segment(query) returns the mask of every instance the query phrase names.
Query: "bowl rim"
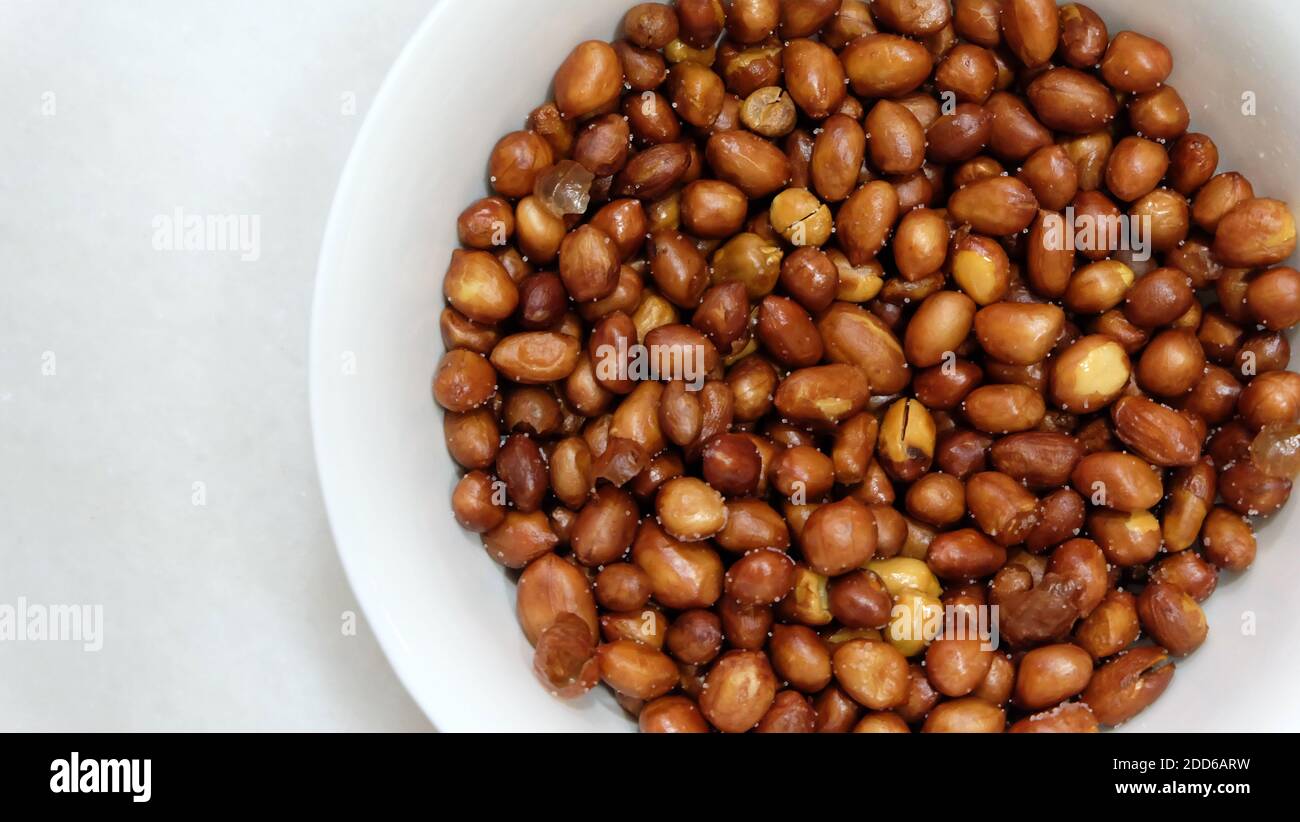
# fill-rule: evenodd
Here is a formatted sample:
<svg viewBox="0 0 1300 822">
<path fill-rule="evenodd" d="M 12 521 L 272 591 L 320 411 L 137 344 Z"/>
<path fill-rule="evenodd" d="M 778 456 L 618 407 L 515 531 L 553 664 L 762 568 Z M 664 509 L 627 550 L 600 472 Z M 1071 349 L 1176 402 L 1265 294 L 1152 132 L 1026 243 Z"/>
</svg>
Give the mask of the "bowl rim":
<svg viewBox="0 0 1300 822">
<path fill-rule="evenodd" d="M 414 30 L 387 71 L 363 120 L 340 174 L 323 232 L 314 280 L 308 338 L 307 378 L 309 415 L 313 456 L 331 538 L 349 586 L 387 660 L 407 693 L 436 728 L 439 724 L 435 707 L 420 690 L 411 688 L 412 674 L 408 669 L 407 655 L 397 651 L 402 642 L 388 620 L 375 618 L 380 613 L 379 604 L 368 600 L 367 590 L 341 539 L 335 513 L 333 467 L 321 456 L 328 452 L 324 445 L 321 421 L 324 396 L 320 378 L 323 366 L 324 351 L 322 321 L 324 296 L 330 289 L 322 286 L 338 276 L 340 248 L 346 241 L 345 227 L 363 171 L 364 159 L 376 141 L 384 111 L 392 104 L 400 78 L 413 68 L 422 42 L 432 35 L 441 15 L 451 4 L 443 0 L 435 0 L 422 21 Z"/>
</svg>

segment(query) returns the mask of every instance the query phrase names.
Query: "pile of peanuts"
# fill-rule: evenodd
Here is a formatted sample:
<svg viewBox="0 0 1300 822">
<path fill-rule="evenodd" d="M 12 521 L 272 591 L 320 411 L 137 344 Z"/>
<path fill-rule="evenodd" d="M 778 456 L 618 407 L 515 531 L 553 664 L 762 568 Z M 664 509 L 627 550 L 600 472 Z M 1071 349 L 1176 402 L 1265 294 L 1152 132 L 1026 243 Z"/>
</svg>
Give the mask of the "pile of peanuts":
<svg viewBox="0 0 1300 822">
<path fill-rule="evenodd" d="M 1114 35 L 1086 5 L 1027 0 L 680 0 L 634 6 L 616 43 L 582 42 L 556 71 L 553 96 L 490 153 L 491 194 L 462 212 L 440 326 L 447 350 L 433 380 L 451 455 L 466 471 L 453 494 L 454 515 L 518 581 L 517 613 L 545 688 L 563 698 L 581 697 L 603 680 L 644 731 L 1092 731 L 1128 721 L 1158 698 L 1209 631 L 1202 605 L 1224 572 L 1243 572 L 1256 558 L 1253 518 L 1278 512 L 1300 467 L 1300 375 L 1289 372 L 1288 328 L 1300 321 L 1300 272 L 1280 265 L 1296 248 L 1295 221 L 1283 201 L 1258 197 L 1241 173 L 1220 172 L 1215 142 L 1189 130 L 1189 109 L 1168 79 L 1173 57 L 1160 41 L 1127 30 Z M 939 614 L 994 612 L 998 647 L 975 636 L 907 630 Z M 1100 231 L 1089 244 L 1051 239 L 1057 227 L 1147 224 L 1151 255 Z M 629 361 L 641 345 L 663 377 L 697 351 L 701 379 L 636 378 Z"/>
</svg>

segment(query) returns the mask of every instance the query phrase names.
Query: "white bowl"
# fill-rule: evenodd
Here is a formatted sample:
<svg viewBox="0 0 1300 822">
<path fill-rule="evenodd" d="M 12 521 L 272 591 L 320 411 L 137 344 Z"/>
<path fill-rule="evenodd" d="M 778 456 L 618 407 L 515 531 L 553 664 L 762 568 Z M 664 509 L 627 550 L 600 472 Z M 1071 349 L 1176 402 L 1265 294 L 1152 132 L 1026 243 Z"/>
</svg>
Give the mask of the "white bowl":
<svg viewBox="0 0 1300 822">
<path fill-rule="evenodd" d="M 457 475 L 443 444 L 440 415 L 431 399 L 430 378 L 442 348 L 438 327 L 442 277 L 456 240 L 455 221 L 462 207 L 485 193 L 485 162 L 497 138 L 521 126 L 529 111 L 545 99 L 553 72 L 574 44 L 590 38 L 611 39 L 630 0 L 441 0 L 421 26 L 391 71 L 367 119 L 342 178 L 323 244 L 315 298 L 311 345 L 311 408 L 318 465 L 333 530 L 348 577 L 390 661 L 417 702 L 441 730 L 625 730 L 634 726 L 605 694 L 568 704 L 548 697 L 530 672 L 531 651 L 515 620 L 513 583 L 451 516 L 449 500 Z M 1300 117 L 1287 79 L 1300 75 L 1299 8 L 1283 0 L 1226 3 L 1221 0 L 1089 0 L 1114 33 L 1129 28 L 1161 38 L 1176 55 L 1173 82 L 1190 106 L 1194 129 L 1213 135 L 1222 151 L 1220 170 L 1239 170 L 1253 180 L 1260 194 L 1299 202 Z M 1291 544 L 1297 505 L 1290 505 L 1263 528 L 1256 566 L 1238 578 L 1224 577 L 1206 608 L 1211 628 L 1207 644 L 1183 663 L 1166 695 L 1128 726 L 1144 730 L 1225 729 L 1300 729 L 1300 708 L 1290 692 L 1300 676 L 1295 595 L 1300 574 L 1300 552 Z M 1254 92 L 1258 114 L 1242 115 L 1243 93 Z"/>
</svg>

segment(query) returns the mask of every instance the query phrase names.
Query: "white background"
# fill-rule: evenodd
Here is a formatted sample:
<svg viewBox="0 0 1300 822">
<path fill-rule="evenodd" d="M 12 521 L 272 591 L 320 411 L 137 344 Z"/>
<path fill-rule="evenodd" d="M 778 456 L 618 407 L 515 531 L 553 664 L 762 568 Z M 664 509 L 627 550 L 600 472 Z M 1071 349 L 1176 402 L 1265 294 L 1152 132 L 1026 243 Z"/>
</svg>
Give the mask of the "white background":
<svg viewBox="0 0 1300 822">
<path fill-rule="evenodd" d="M 0 642 L 0 729 L 429 729 L 376 646 L 339 566 L 317 487 L 307 415 L 305 362 L 313 278 L 321 234 L 342 165 L 383 75 L 433 0 L 238 0 L 213 4 L 159 0 L 0 0 L 0 603 L 101 603 L 104 616 L 104 650 L 90 654 L 74 643 Z M 179 207 L 188 213 L 257 215 L 261 222 L 261 259 L 243 263 L 236 252 L 155 251 L 152 220 Z M 341 630 L 347 611 L 357 612 L 357 635 Z M 203 483 L 207 504 L 194 505 L 196 483 Z"/>
</svg>

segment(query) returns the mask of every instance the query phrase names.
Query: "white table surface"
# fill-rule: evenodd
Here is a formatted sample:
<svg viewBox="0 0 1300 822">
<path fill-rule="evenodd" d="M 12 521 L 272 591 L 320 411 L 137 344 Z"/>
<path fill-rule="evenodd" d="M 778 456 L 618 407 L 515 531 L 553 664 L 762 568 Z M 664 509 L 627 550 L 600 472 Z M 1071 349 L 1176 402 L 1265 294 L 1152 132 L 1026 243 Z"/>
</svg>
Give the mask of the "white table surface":
<svg viewBox="0 0 1300 822">
<path fill-rule="evenodd" d="M 0 604 L 102 604 L 104 648 L 93 653 L 74 642 L 0 642 L 0 729 L 103 730 L 156 729 L 429 729 L 429 724 L 403 690 L 364 623 L 334 550 L 315 475 L 307 409 L 305 363 L 314 272 L 322 231 L 342 165 L 383 75 L 433 0 L 0 0 Z M 189 215 L 241 214 L 260 219 L 261 259 L 242 263 L 237 252 L 156 250 L 153 220 L 180 207 Z M 356 612 L 356 635 L 344 633 L 346 612 Z"/>
</svg>

